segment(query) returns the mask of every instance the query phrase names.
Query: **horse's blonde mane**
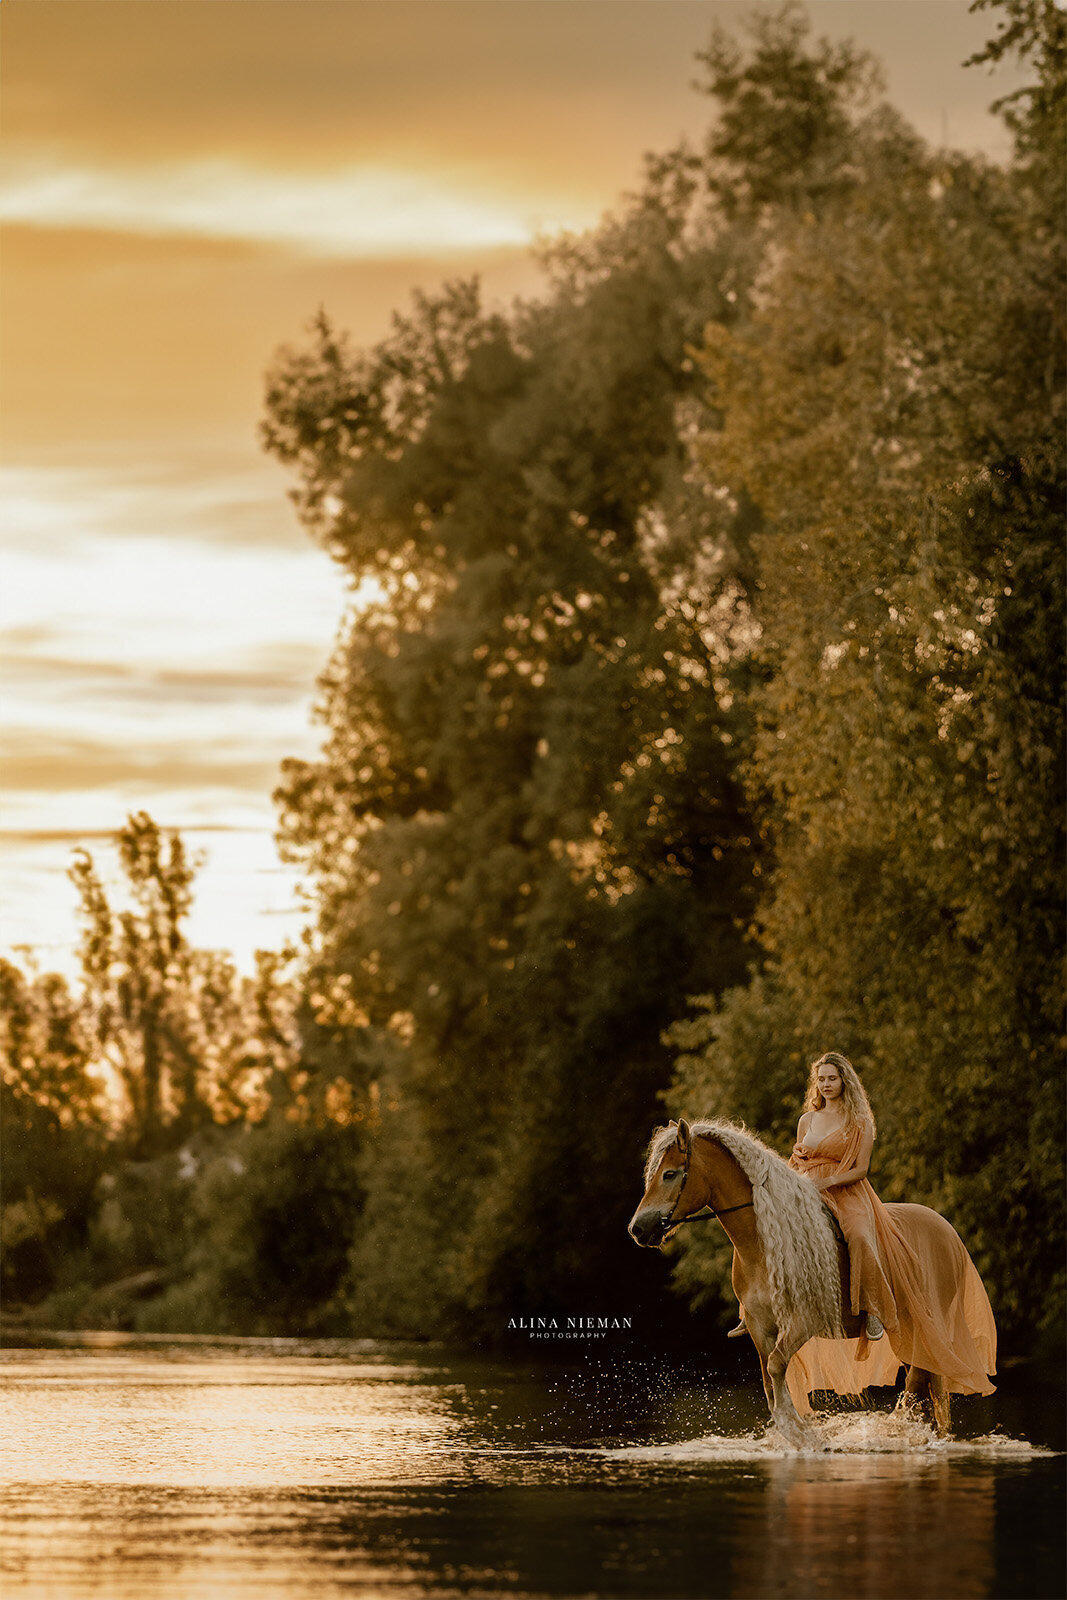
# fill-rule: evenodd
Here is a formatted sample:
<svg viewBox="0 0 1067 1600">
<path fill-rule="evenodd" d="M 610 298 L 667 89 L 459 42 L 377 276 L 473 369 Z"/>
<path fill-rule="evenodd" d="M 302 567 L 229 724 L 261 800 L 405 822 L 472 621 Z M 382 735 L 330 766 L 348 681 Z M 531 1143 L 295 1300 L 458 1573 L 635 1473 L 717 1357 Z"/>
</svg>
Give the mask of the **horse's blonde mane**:
<svg viewBox="0 0 1067 1600">
<path fill-rule="evenodd" d="M 690 1138 L 708 1138 L 720 1144 L 735 1159 L 752 1185 L 756 1223 L 763 1249 L 771 1301 L 780 1336 L 788 1330 L 799 1330 L 807 1336 L 841 1336 L 839 1261 L 831 1214 L 813 1184 L 790 1168 L 786 1162 L 748 1130 L 727 1121 L 702 1119 L 690 1123 Z M 650 1146 L 645 1171 L 646 1188 L 664 1153 L 677 1140 L 677 1126 L 672 1124 L 657 1131 Z"/>
</svg>

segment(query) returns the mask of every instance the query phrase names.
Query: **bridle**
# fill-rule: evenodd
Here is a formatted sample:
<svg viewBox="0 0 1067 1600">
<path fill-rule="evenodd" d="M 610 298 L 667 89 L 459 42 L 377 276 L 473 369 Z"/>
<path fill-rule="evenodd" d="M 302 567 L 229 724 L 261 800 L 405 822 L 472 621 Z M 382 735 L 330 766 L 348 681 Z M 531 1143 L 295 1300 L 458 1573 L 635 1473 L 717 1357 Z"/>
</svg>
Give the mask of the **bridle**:
<svg viewBox="0 0 1067 1600">
<path fill-rule="evenodd" d="M 716 1219 L 739 1210 L 754 1207 L 754 1199 L 733 1206 L 717 1209 L 708 1205 L 693 1213 L 674 1222 L 674 1217 L 683 1196 L 688 1179 L 693 1137 L 691 1133 L 685 1148 L 682 1182 L 663 1228 L 664 1240 L 671 1229 L 698 1221 Z"/>
</svg>

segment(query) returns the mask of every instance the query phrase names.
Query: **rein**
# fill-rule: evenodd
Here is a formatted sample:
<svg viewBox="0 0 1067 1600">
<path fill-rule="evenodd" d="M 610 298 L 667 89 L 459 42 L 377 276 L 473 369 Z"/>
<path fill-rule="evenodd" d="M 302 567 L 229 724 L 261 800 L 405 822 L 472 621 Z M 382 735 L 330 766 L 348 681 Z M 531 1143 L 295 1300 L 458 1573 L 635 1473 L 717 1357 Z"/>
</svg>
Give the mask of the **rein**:
<svg viewBox="0 0 1067 1600">
<path fill-rule="evenodd" d="M 735 1211 L 755 1206 L 753 1200 L 729 1207 L 718 1209 L 708 1207 L 667 1225 L 672 1228 L 698 1221 L 715 1219 Z"/>
</svg>

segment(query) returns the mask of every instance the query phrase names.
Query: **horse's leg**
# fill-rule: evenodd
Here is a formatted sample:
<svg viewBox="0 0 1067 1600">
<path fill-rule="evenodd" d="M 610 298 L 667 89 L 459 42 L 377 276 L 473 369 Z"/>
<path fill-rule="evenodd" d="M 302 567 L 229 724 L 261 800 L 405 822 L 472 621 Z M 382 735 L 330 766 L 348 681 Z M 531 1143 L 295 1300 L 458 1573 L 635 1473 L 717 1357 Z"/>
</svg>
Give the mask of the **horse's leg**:
<svg viewBox="0 0 1067 1600">
<path fill-rule="evenodd" d="M 801 1337 L 782 1335 L 769 1353 L 766 1364 L 773 1388 L 772 1417 L 780 1432 L 793 1443 L 802 1444 L 810 1443 L 810 1437 L 804 1421 L 796 1409 L 786 1381 L 788 1363 L 806 1341 Z"/>
<path fill-rule="evenodd" d="M 770 1308 L 759 1295 L 753 1294 L 745 1305 L 745 1317 L 747 1330 L 759 1357 L 764 1390 L 770 1414 L 773 1420 L 775 1406 L 773 1382 L 768 1366 L 768 1358 L 776 1344 L 777 1330 Z"/>
<path fill-rule="evenodd" d="M 907 1373 L 905 1388 L 900 1404 L 903 1409 L 914 1409 L 919 1413 L 923 1421 L 933 1426 L 939 1436 L 947 1436 L 950 1429 L 951 1398 L 945 1379 L 941 1375 L 916 1366 L 911 1366 Z"/>
<path fill-rule="evenodd" d="M 786 1340 L 780 1333 L 769 1297 L 761 1284 L 748 1285 L 744 1302 L 746 1326 L 759 1355 L 765 1393 L 772 1421 L 784 1438 L 798 1445 L 808 1441 L 803 1421 L 796 1409 L 785 1381 L 785 1373 L 789 1360 L 804 1342 L 804 1338 Z"/>
<path fill-rule="evenodd" d="M 748 1332 L 760 1361 L 762 1380 L 769 1411 L 773 1411 L 773 1390 L 766 1366 L 766 1355 L 773 1346 L 776 1335 L 769 1305 L 757 1282 L 751 1279 L 744 1262 L 735 1249 L 732 1262 L 731 1281 L 743 1319 L 739 1332 Z"/>
<path fill-rule="evenodd" d="M 774 1399 L 772 1383 L 768 1372 L 767 1361 L 763 1351 L 753 1336 L 753 1340 L 759 1359 L 765 1396 L 769 1411 L 773 1414 Z"/>
<path fill-rule="evenodd" d="M 915 1411 L 926 1420 L 927 1405 L 929 1393 L 929 1371 L 913 1365 L 907 1368 L 905 1386 L 903 1393 L 898 1403 L 899 1409 Z"/>
<path fill-rule="evenodd" d="M 945 1379 L 941 1374 L 930 1372 L 929 1377 L 928 1392 L 934 1427 L 939 1437 L 948 1437 L 951 1430 L 951 1394 Z"/>
</svg>

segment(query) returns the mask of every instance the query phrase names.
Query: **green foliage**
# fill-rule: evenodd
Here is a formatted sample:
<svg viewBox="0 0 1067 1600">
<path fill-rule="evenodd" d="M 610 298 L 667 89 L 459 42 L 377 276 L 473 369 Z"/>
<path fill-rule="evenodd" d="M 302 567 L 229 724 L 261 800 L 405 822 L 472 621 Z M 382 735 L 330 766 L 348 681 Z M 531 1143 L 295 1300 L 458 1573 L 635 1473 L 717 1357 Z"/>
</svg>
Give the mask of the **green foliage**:
<svg viewBox="0 0 1067 1600">
<path fill-rule="evenodd" d="M 749 50 L 724 28 L 714 26 L 708 50 L 696 57 L 706 68 L 705 92 L 715 101 L 715 118 L 707 143 L 707 185 L 728 218 L 769 206 L 805 204 L 855 186 L 859 177 L 854 165 L 856 129 L 884 84 L 875 60 L 848 41 L 833 43 L 821 38 L 809 51 L 810 22 L 802 6 L 789 0 L 775 12 L 755 11 L 746 21 Z"/>
<path fill-rule="evenodd" d="M 1032 82 L 995 102 L 993 109 L 1001 111 L 1017 140 L 1017 155 L 1025 162 L 1054 171 L 1067 142 L 1067 97 L 1064 92 L 1067 77 L 1067 16 L 1056 0 L 972 0 L 971 11 L 994 11 L 998 26 L 993 38 L 967 64 L 995 63 L 1013 54 L 1034 64 Z"/>
<path fill-rule="evenodd" d="M 1050 136 L 1062 72 L 1061 20 L 1033 0 L 1012 0 L 990 60 L 1019 43 L 1036 50 L 1039 83 L 1008 110 L 1020 147 L 1011 173 L 960 156 L 934 156 L 878 97 L 878 70 L 857 50 L 815 39 L 796 6 L 753 20 L 741 45 L 716 32 L 702 60 L 716 113 L 705 149 L 649 159 L 644 190 L 595 234 L 548 249 L 549 294 L 506 315 L 484 313 L 472 283 L 422 297 L 377 350 L 354 354 L 321 316 L 308 351 L 283 354 L 268 386 L 266 445 L 299 470 L 304 518 L 352 577 L 358 596 L 322 685 L 323 758 L 290 766 L 279 796 L 288 850 L 308 868 L 320 901 L 304 1057 L 310 1074 L 378 1103 L 361 1162 L 368 1201 L 350 1259 L 348 1305 L 367 1325 L 440 1326 L 536 1301 L 543 1308 L 624 1271 L 619 1223 L 632 1191 L 612 1152 L 641 1142 L 667 1074 L 662 1035 L 688 991 L 708 997 L 669 1037 L 683 1051 L 675 1102 L 744 1117 L 787 1147 L 806 1056 L 832 1042 L 854 1054 L 879 1101 L 883 1189 L 943 1207 L 971 1241 L 1009 1320 L 1041 1313 L 1058 1217 L 1051 1058 L 1059 1035 L 1058 906 L 1063 588 L 1056 511 L 1062 496 L 1061 154 Z M 1015 1261 L 993 1260 L 1005 1202 L 1013 1224 L 1040 1215 Z M 692 1241 L 681 1270 L 690 1289 L 724 1265 Z"/>
<path fill-rule="evenodd" d="M 357 1223 L 363 1196 L 357 1174 L 358 1134 L 354 1125 L 293 1120 L 277 1115 L 254 1127 L 232 1132 L 192 1156 L 186 1188 L 187 1239 L 179 1279 L 165 1294 L 145 1305 L 137 1315 L 137 1327 L 150 1331 L 194 1331 L 248 1335 L 306 1335 L 348 1332 L 348 1323 L 334 1302 L 346 1263 L 348 1241 Z"/>
<path fill-rule="evenodd" d="M 98 1186 L 97 1204 L 90 1232 L 91 1261 L 95 1280 L 106 1285 L 152 1271 L 167 1277 L 181 1272 L 185 1252 L 194 1234 L 190 1203 L 190 1178 L 196 1162 L 188 1146 L 182 1152 L 168 1152 L 150 1160 L 114 1159 Z"/>
<path fill-rule="evenodd" d="M 1061 1108 L 1064 598 L 1062 546 L 1063 462 L 1062 222 L 1050 220 L 1047 162 L 1036 161 L 1031 117 L 1021 163 L 1006 173 L 961 157 L 934 157 L 876 124 L 857 144 L 866 182 L 800 217 L 782 214 L 752 316 L 742 325 L 710 326 L 700 358 L 720 416 L 701 444 L 707 475 L 760 507 L 753 604 L 764 676 L 752 699 L 758 722 L 749 780 L 768 800 L 777 863 L 759 914 L 767 971 L 707 1022 L 703 1051 L 682 1061 L 676 1103 L 768 1116 L 763 1076 L 777 1098 L 789 1058 L 798 1110 L 804 1059 L 830 1046 L 847 1051 L 865 1075 L 880 1116 L 877 1179 L 886 1197 L 927 1201 L 950 1217 L 970 1244 L 1009 1328 L 1057 1317 L 1063 1228 Z M 786 1130 L 772 1114 L 765 1125 L 787 1143 Z"/>
<path fill-rule="evenodd" d="M 0 1164 L 3 1174 L 3 1202 L 0 1211 L 0 1282 L 7 1303 L 37 1300 L 53 1286 L 62 1257 L 84 1245 L 91 1213 L 93 1189 L 102 1169 L 104 1145 L 99 1083 L 91 1071 L 91 1056 L 81 1016 L 64 980 L 56 975 L 25 974 L 9 962 L 0 959 Z"/>
<path fill-rule="evenodd" d="M 710 310 L 729 313 L 704 247 L 680 248 L 692 198 L 679 164 L 591 249 L 570 241 L 551 260 L 556 292 L 507 320 L 483 314 L 470 284 L 421 300 L 378 351 L 355 357 L 320 319 L 311 351 L 283 359 L 269 386 L 267 444 L 302 470 L 304 515 L 357 582 L 360 594 L 323 682 L 324 758 L 290 766 L 279 797 L 288 847 L 312 872 L 319 894 L 318 952 L 310 987 L 326 999 L 316 1020 L 328 1032 L 338 994 L 366 1023 L 350 1044 L 368 1090 L 384 1050 L 391 1063 L 380 1087 L 401 1106 L 406 1140 L 431 1161 L 427 1195 L 406 1193 L 412 1230 L 405 1271 L 427 1322 L 576 1293 L 591 1253 L 620 1254 L 617 1217 L 630 1189 L 612 1154 L 614 1138 L 639 1145 L 669 1064 L 659 1033 L 693 983 L 714 986 L 741 976 L 757 846 L 733 768 L 748 729 L 732 689 L 729 640 L 738 618 L 729 559 L 688 483 L 677 413 L 693 383 L 685 347 Z M 356 1305 L 398 1301 L 396 1261 L 357 1245 Z M 719 564 L 709 584 L 695 586 L 677 555 L 684 520 L 689 564 L 696 545 Z M 377 1206 L 394 1209 L 394 1186 L 369 1174 L 367 1228 L 377 1238 Z M 614 1137 L 590 1147 L 579 1120 L 609 1113 Z M 583 1238 L 574 1236 L 575 1207 L 590 1220 Z M 449 1227 L 440 1218 L 440 1193 L 450 1195 Z"/>
<path fill-rule="evenodd" d="M 301 999 L 289 976 L 293 952 L 258 952 L 254 977 L 239 976 L 227 954 L 191 948 L 183 930 L 191 903 L 193 872 L 179 835 L 167 838 L 144 813 L 131 817 L 117 838 L 132 909 L 115 912 L 87 854 L 79 851 L 72 873 L 83 917 L 81 989 L 73 994 L 63 978 L 0 962 L 0 1026 L 4 1203 L 0 1219 L 0 1255 L 6 1296 L 66 1325 L 131 1326 L 143 1299 L 189 1271 L 186 1254 L 196 1241 L 193 1174 L 217 1154 L 223 1127 L 255 1124 L 271 1110 L 303 1122 L 316 1115 L 341 1127 L 352 1119 L 343 1084 L 324 1083 L 316 1107 L 303 1092 L 296 1022 Z"/>
</svg>

